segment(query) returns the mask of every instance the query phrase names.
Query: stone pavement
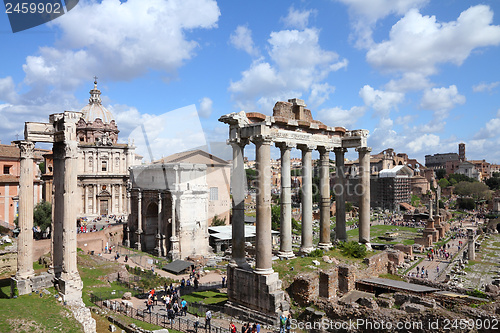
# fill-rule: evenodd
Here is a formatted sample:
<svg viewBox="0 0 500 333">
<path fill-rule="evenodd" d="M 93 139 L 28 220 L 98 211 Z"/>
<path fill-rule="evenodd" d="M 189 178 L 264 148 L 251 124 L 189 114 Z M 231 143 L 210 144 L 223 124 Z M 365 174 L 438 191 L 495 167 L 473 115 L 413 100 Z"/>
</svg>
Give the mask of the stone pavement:
<svg viewBox="0 0 500 333">
<path fill-rule="evenodd" d="M 428 277 L 423 278 L 433 281 L 438 280 L 443 280 L 446 275 L 445 271 L 451 263 L 451 260 L 455 260 L 459 259 L 461 255 L 464 248 L 467 248 L 467 238 L 456 238 L 451 240 L 446 244 L 450 244 L 450 247 L 448 251 L 451 255 L 448 260 L 438 257 L 435 253 L 434 260 L 429 260 L 424 253 L 425 259 L 421 262 L 408 273 L 412 273 L 416 275 L 417 271 L 416 267 L 423 268 L 428 271 Z M 462 223 L 458 222 L 454 222 L 451 227 L 461 226 L 461 229 L 465 230 L 469 228 L 477 229 L 477 225 L 471 222 L 475 220 L 473 216 L 472 219 L 465 219 Z M 462 241 L 462 246 L 460 249 L 460 256 L 454 257 L 458 251 L 459 241 Z"/>
</svg>

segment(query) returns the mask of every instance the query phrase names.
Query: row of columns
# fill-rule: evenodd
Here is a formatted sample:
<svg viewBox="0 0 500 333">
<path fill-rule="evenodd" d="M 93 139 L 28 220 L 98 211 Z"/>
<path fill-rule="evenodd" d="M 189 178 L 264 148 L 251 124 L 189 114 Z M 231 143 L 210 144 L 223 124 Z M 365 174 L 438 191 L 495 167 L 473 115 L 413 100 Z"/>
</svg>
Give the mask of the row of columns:
<svg viewBox="0 0 500 333">
<path fill-rule="evenodd" d="M 98 202 L 99 184 L 83 184 L 84 199 L 83 204 L 84 205 L 82 213 L 86 215 L 94 214 L 92 215 L 103 214 L 99 211 Z M 124 185 L 120 184 L 107 184 L 110 188 L 110 206 L 108 209 L 108 214 L 125 214 L 128 212 L 123 210 L 129 205 L 123 202 L 127 199 L 124 195 Z M 92 207 L 93 208 L 89 209 L 89 188 L 92 192 L 91 201 L 92 199 Z M 116 208 L 116 197 L 118 197 L 118 208 Z M 116 185 L 118 185 L 118 189 L 115 189 Z"/>
<path fill-rule="evenodd" d="M 78 190 L 77 183 L 77 141 L 68 142 L 56 142 L 53 147 L 54 157 L 54 204 L 51 248 L 53 256 L 52 270 L 55 276 L 60 282 L 61 289 L 66 300 L 81 297 L 81 282 L 77 268 L 77 256 L 76 221 L 78 205 L 75 205 Z M 20 149 L 20 164 L 19 217 L 18 221 L 20 229 L 18 244 L 18 263 L 16 279 L 25 281 L 34 276 L 33 263 L 33 238 L 32 234 L 33 222 L 33 171 L 34 143 L 30 141 L 19 141 L 18 145 Z M 24 283 L 25 289 L 19 292 L 23 293 L 30 292 L 28 284 Z"/>
<path fill-rule="evenodd" d="M 271 205 L 271 190 L 270 151 L 271 139 L 261 135 L 251 138 L 256 148 L 256 166 L 258 186 L 256 200 L 256 259 L 255 274 L 272 274 Z M 232 228 L 233 252 L 233 264 L 243 267 L 248 267 L 245 259 L 244 210 L 245 187 L 246 181 L 244 169 L 244 147 L 249 140 L 236 139 L 231 142 L 233 149 L 233 169 L 232 176 L 233 212 Z M 283 257 L 293 257 L 292 240 L 291 209 L 291 150 L 295 146 L 284 143 L 275 143 L 281 152 L 281 226 L 280 231 L 281 241 L 279 255 Z M 300 144 L 296 147 L 302 151 L 302 238 L 300 251 L 307 253 L 314 249 L 313 240 L 312 207 L 312 151 L 314 147 L 304 144 Z M 330 233 L 330 193 L 329 150 L 324 147 L 318 147 L 320 155 L 320 238 L 318 247 L 327 249 L 331 246 Z M 364 243 L 370 243 L 370 148 L 366 147 L 356 148 L 359 154 L 359 159 L 362 193 L 360 200 L 360 221 L 359 242 Z M 338 147 L 333 149 L 336 156 L 337 180 L 341 190 L 337 195 L 336 202 L 337 213 L 336 236 L 339 241 L 347 241 L 345 210 L 345 198 L 344 155 L 347 149 Z"/>
</svg>

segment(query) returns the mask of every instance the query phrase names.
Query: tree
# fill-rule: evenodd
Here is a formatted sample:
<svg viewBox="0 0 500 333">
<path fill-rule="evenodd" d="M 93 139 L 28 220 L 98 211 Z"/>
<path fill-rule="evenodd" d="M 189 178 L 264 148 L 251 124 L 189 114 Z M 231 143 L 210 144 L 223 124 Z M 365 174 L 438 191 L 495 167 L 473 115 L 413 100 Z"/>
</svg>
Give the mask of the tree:
<svg viewBox="0 0 500 333">
<path fill-rule="evenodd" d="M 280 230 L 281 224 L 280 226 L 281 214 L 281 210 L 280 205 L 273 205 L 271 208 L 272 227 L 273 230 Z"/>
<path fill-rule="evenodd" d="M 226 225 L 226 217 L 222 218 L 219 218 L 216 214 L 212 220 L 211 226 L 222 226 Z"/>
<path fill-rule="evenodd" d="M 52 206 L 49 202 L 43 201 L 42 201 L 35 206 L 33 214 L 33 218 L 34 218 L 33 222 L 35 226 L 40 226 L 41 231 L 45 231 L 47 227 L 51 226 L 52 218 Z"/>
<path fill-rule="evenodd" d="M 257 178 L 257 170 L 253 169 L 245 169 L 247 181 L 247 185 L 249 189 L 253 187 L 252 185 Z"/>
<path fill-rule="evenodd" d="M 500 189 L 500 177 L 495 176 L 499 174 L 500 173 L 495 172 L 492 177 L 485 180 L 485 184 L 488 185 L 491 190 L 493 190 Z"/>
<path fill-rule="evenodd" d="M 460 196 L 465 197 L 471 197 L 476 200 L 490 199 L 491 195 L 491 192 L 486 184 L 478 182 L 474 182 L 460 181 L 455 187 L 455 193 Z"/>
<path fill-rule="evenodd" d="M 457 184 L 458 183 L 463 181 L 472 182 L 476 182 L 478 181 L 474 179 L 462 174 L 450 174 L 448 177 L 448 179 L 453 185 L 452 180 L 455 180 Z"/>
<path fill-rule="evenodd" d="M 436 176 L 438 180 L 443 179 L 446 175 L 446 170 L 444 169 L 437 169 L 435 173 L 436 173 Z"/>
<path fill-rule="evenodd" d="M 450 182 L 445 178 L 443 178 L 439 180 L 438 183 L 441 188 L 445 188 L 449 186 L 450 186 Z"/>
</svg>

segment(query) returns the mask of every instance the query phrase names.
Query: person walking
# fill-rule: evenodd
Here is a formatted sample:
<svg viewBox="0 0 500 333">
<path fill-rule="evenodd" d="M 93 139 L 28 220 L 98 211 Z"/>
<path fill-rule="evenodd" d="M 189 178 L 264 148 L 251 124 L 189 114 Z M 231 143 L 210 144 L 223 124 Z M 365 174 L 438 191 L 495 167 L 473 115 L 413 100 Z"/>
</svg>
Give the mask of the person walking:
<svg viewBox="0 0 500 333">
<path fill-rule="evenodd" d="M 205 318 L 205 330 L 207 330 L 207 326 L 210 333 L 211 328 L 211 321 L 212 315 L 210 310 L 209 309 L 206 311 Z"/>
</svg>

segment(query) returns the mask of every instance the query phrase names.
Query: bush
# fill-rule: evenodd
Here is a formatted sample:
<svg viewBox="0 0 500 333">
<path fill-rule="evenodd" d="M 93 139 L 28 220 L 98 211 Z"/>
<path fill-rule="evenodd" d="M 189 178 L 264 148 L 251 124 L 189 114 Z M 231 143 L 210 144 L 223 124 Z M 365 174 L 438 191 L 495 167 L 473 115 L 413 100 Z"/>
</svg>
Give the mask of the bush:
<svg viewBox="0 0 500 333">
<path fill-rule="evenodd" d="M 308 257 L 322 257 L 323 255 L 324 254 L 322 249 L 316 249 L 312 251 L 308 254 Z"/>
<path fill-rule="evenodd" d="M 365 245 L 361 244 L 358 243 L 354 241 L 349 241 L 351 242 L 340 243 L 339 246 L 341 253 L 346 256 L 357 258 L 364 258 L 366 255 L 366 249 Z"/>
<path fill-rule="evenodd" d="M 471 296 L 475 297 L 488 299 L 488 296 L 483 292 L 477 289 L 475 289 L 475 290 L 467 292 L 468 295 Z"/>
</svg>

